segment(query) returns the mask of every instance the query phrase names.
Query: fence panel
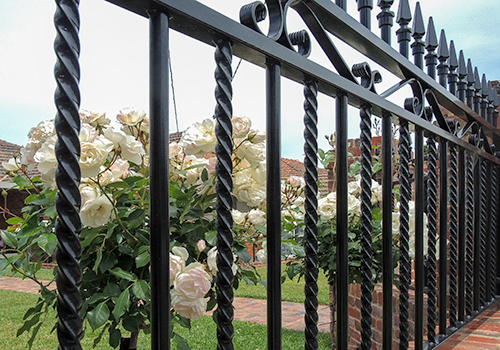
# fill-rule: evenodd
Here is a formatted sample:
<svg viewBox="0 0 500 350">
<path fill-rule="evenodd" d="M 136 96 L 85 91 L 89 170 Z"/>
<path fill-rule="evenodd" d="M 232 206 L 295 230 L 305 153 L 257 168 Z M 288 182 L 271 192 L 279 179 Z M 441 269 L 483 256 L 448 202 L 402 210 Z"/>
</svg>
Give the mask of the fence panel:
<svg viewBox="0 0 500 350">
<path fill-rule="evenodd" d="M 374 347 L 408 349 L 412 339 L 417 350 L 436 346 L 495 300 L 499 290 L 498 227 L 498 170 L 500 163 L 495 148 L 500 140 L 495 117 L 498 99 L 490 84 L 460 51 L 458 59 L 453 41 L 448 44 L 444 30 L 437 37 L 432 17 L 425 26 L 419 2 L 413 15 L 407 0 L 400 0 L 396 18 L 399 52 L 390 46 L 395 17 L 392 0 L 378 0 L 379 37 L 371 31 L 373 0 L 357 0 L 359 21 L 347 14 L 347 0 L 269 1 L 247 4 L 240 12 L 241 24 L 193 0 L 107 0 L 125 9 L 150 19 L 150 77 L 151 155 L 151 227 L 152 349 L 170 349 L 170 307 L 169 254 L 169 197 L 168 158 L 169 30 L 175 30 L 214 47 L 215 61 L 217 191 L 217 336 L 219 349 L 233 349 L 233 295 L 232 142 L 232 60 L 235 55 L 266 70 L 268 301 L 268 349 L 281 349 L 281 99 L 281 78 L 285 77 L 304 86 L 305 218 L 305 349 L 318 349 L 318 112 L 318 92 L 335 99 L 336 139 L 336 249 L 337 349 L 370 349 Z M 78 291 L 81 282 L 79 234 L 79 145 L 78 134 L 79 82 L 78 0 L 56 0 L 56 74 L 57 136 L 56 154 L 59 164 L 56 176 L 59 193 L 57 200 L 58 222 L 58 335 L 61 349 L 78 349 L 82 326 L 79 316 L 82 301 Z M 349 292 L 350 272 L 349 239 L 349 186 L 348 125 L 351 106 L 359 110 L 361 136 L 360 209 L 361 341 L 353 345 L 349 327 Z M 379 205 L 382 211 L 382 339 L 377 339 L 373 317 L 374 268 L 373 263 L 372 131 L 375 118 L 381 118 L 382 132 L 381 176 L 382 196 Z M 378 94 L 374 86 L 382 81 L 382 74 L 365 62 L 349 66 L 331 36 L 339 39 L 398 79 L 398 83 Z M 288 34 L 286 13 L 294 9 L 309 30 Z M 308 58 L 313 37 L 333 66 L 333 70 Z M 413 94 L 400 105 L 391 99 L 397 92 L 410 90 Z M 268 14 L 270 32 L 264 36 L 258 25 Z M 455 116 L 446 120 L 443 109 Z M 399 216 L 399 224 L 393 224 L 396 210 Z M 397 246 L 394 242 L 394 230 L 398 231 Z M 393 322 L 397 310 L 399 322 Z"/>
</svg>

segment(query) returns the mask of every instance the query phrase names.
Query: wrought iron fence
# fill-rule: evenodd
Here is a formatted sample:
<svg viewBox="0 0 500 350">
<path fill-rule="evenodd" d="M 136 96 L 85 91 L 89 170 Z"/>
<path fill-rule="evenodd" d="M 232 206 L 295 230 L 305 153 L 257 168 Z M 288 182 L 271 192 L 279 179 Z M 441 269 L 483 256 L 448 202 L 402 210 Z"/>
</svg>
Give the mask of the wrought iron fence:
<svg viewBox="0 0 500 350">
<path fill-rule="evenodd" d="M 370 31 L 373 0 L 358 0 L 359 21 L 346 13 L 347 0 L 312 0 L 255 2 L 241 8 L 239 23 L 193 0 L 108 0 L 118 6 L 150 19 L 150 53 L 151 187 L 151 229 L 152 349 L 169 349 L 169 282 L 167 278 L 169 237 L 163 233 L 168 226 L 169 208 L 168 163 L 169 30 L 174 30 L 215 47 L 217 143 L 217 205 L 218 287 L 217 336 L 219 349 L 233 349 L 233 327 L 231 177 L 232 57 L 237 56 L 266 70 L 267 169 L 268 297 L 268 349 L 281 349 L 281 316 L 280 127 L 281 76 L 304 85 L 304 116 L 306 203 L 305 258 L 305 349 L 317 349 L 317 294 L 318 260 L 317 252 L 318 162 L 317 96 L 320 92 L 336 100 L 337 256 L 337 348 L 349 348 L 348 311 L 348 150 L 347 145 L 348 105 L 358 108 L 361 122 L 362 244 L 361 349 L 372 349 L 372 277 L 371 130 L 374 116 L 382 118 L 383 307 L 383 349 L 407 349 L 412 337 L 415 349 L 435 346 L 497 298 L 499 270 L 497 231 L 499 160 L 495 151 L 500 134 L 496 128 L 497 93 L 460 50 L 458 57 L 453 41 L 448 44 L 443 30 L 438 40 L 431 17 L 426 28 L 418 2 L 413 15 L 407 0 L 400 0 L 396 18 L 399 52 L 391 47 L 394 16 L 392 0 L 378 0 L 380 37 Z M 61 349 L 78 349 L 83 326 L 78 315 L 82 304 L 79 289 L 81 281 L 80 260 L 79 178 L 79 77 L 78 0 L 56 0 L 56 76 L 57 134 L 56 156 L 59 162 L 56 177 L 59 193 L 57 198 L 58 274 L 58 336 Z M 399 339 L 393 339 L 393 256 L 392 252 L 393 142 L 392 127 L 398 125 L 400 233 L 399 286 Z M 378 94 L 375 87 L 382 75 L 363 62 L 350 68 L 332 40 L 333 35 L 398 77 L 400 81 L 384 92 Z M 312 41 L 312 35 L 333 65 L 333 70 L 307 59 Z M 287 34 L 286 12 L 294 9 L 309 30 Z M 409 254 L 410 201 L 413 197 L 415 201 L 415 250 L 414 269 Z M 387 99 L 405 86 L 410 86 L 413 93 L 401 106 Z M 414 334 L 410 334 L 409 298 L 414 272 Z M 268 14 L 269 34 L 263 34 L 258 25 Z M 424 262 L 424 229 L 428 230 L 428 250 Z M 444 108 L 455 116 L 445 120 Z M 435 248 L 439 240 L 439 255 Z"/>
</svg>

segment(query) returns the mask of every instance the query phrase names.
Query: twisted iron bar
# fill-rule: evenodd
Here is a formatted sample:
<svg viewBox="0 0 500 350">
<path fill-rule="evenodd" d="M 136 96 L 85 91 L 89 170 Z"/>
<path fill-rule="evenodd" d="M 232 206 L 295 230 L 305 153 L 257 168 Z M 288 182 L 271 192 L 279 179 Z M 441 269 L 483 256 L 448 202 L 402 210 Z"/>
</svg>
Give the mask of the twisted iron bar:
<svg viewBox="0 0 500 350">
<path fill-rule="evenodd" d="M 466 286 L 466 304 L 465 302 L 466 315 L 470 316 L 472 313 L 473 305 L 472 301 L 473 297 L 473 224 L 474 217 L 473 216 L 474 190 L 474 180 L 473 157 L 472 155 L 467 155 L 467 174 L 466 203 L 466 276 L 465 280 Z"/>
<path fill-rule="evenodd" d="M 457 158 L 457 147 L 450 143 L 449 154 L 449 242 L 450 246 L 449 250 L 450 258 L 449 266 L 450 270 L 449 289 L 450 302 L 449 316 L 450 326 L 454 328 L 457 327 L 457 297 L 458 293 L 457 289 L 458 263 L 458 198 L 457 200 L 458 193 Z"/>
<path fill-rule="evenodd" d="M 371 328 L 372 324 L 372 294 L 373 290 L 372 277 L 372 193 L 371 189 L 372 183 L 372 137 L 371 133 L 372 123 L 371 119 L 372 113 L 370 105 L 365 104 L 361 106 L 360 113 L 361 144 L 360 149 L 361 155 L 360 159 L 361 167 L 361 231 L 360 235 L 361 239 L 361 336 L 361 344 L 360 349 L 365 350 L 371 349 L 372 345 L 372 332 Z"/>
<path fill-rule="evenodd" d="M 218 344 L 217 349 L 222 350 L 230 350 L 234 349 L 233 341 L 234 329 L 232 322 L 234 317 L 233 300 L 234 295 L 232 286 L 234 276 L 232 270 L 233 258 L 233 220 L 231 212 L 232 206 L 232 191 L 233 187 L 232 174 L 233 167 L 232 158 L 233 147 L 232 140 L 232 66 L 232 46 L 228 40 L 222 39 L 216 42 L 215 58 L 216 66 L 215 75 L 216 85 L 215 92 L 216 104 L 215 113 L 216 123 L 215 132 L 217 140 L 215 151 L 217 156 L 216 173 L 217 177 L 216 188 L 217 197 L 216 202 L 216 208 L 217 216 L 216 220 L 218 253 L 216 262 L 218 267 L 216 291 L 218 306 L 216 311 Z"/>
<path fill-rule="evenodd" d="M 400 332 L 399 350 L 407 350 L 409 345 L 409 292 L 411 281 L 411 265 L 409 241 L 409 202 L 411 198 L 411 175 L 409 165 L 411 154 L 411 143 L 409 127 L 409 123 L 401 117 L 400 122 L 400 139 L 398 143 L 400 159 L 399 175 L 400 187 L 400 225 L 399 229 L 400 233 L 400 326 L 399 324 Z"/>
<path fill-rule="evenodd" d="M 480 189 L 480 203 L 476 203 L 480 206 L 480 277 L 480 305 L 484 306 L 487 300 L 486 295 L 486 253 L 487 249 L 486 242 L 487 217 L 486 210 L 487 197 L 486 192 L 487 175 L 486 162 L 485 160 L 481 160 L 481 164 Z"/>
<path fill-rule="evenodd" d="M 428 292 L 428 297 L 427 301 L 428 309 L 428 339 L 430 343 L 435 343 L 435 338 L 436 334 L 435 330 L 436 326 L 437 305 L 436 298 L 436 248 L 437 226 L 437 154 L 436 142 L 435 141 L 434 136 L 429 136 L 427 143 L 428 151 L 428 165 L 427 197 L 428 203 L 427 211 L 428 217 L 428 245 L 427 258 L 428 278 L 427 282 Z"/>
<path fill-rule="evenodd" d="M 317 101 L 318 85 L 317 81 L 307 81 L 304 85 L 304 109 L 305 113 L 304 118 L 304 136 L 305 142 L 304 147 L 305 159 L 304 157 L 305 173 L 304 177 L 305 183 L 305 231 L 304 235 L 305 241 L 305 313 L 305 350 L 314 350 L 318 349 L 318 270 L 318 216 L 317 212 L 318 206 L 318 177 L 317 162 L 318 142 L 317 144 L 318 134 L 317 126 L 318 120 L 317 109 L 318 105 Z"/>
<path fill-rule="evenodd" d="M 81 257 L 81 246 L 79 240 L 79 235 L 81 231 L 81 223 L 79 213 L 81 201 L 79 186 L 81 175 L 79 164 L 80 150 L 79 134 L 80 126 L 79 108 L 80 102 L 79 81 L 80 77 L 79 58 L 80 44 L 78 35 L 80 20 L 77 0 L 56 0 L 56 10 L 54 18 L 54 22 L 57 34 L 54 44 L 57 59 L 54 71 L 57 87 L 55 93 L 55 103 L 57 110 L 55 125 L 57 140 L 55 147 L 55 154 L 58 161 L 55 175 L 58 191 L 56 198 L 56 207 L 58 215 L 55 227 L 58 243 L 56 254 L 58 265 L 56 280 L 58 292 L 57 306 L 58 318 L 57 332 L 59 343 L 59 349 L 81 349 L 80 338 L 82 334 L 82 322 L 79 315 L 82 304 L 80 290 L 82 274 L 79 265 Z"/>
<path fill-rule="evenodd" d="M 494 300 L 496 296 L 496 272 L 497 254 L 496 243 L 497 227 L 496 220 L 494 219 L 491 222 L 491 263 L 490 267 L 491 285 L 491 291 L 490 300 Z M 497 183 L 498 179 L 497 174 L 498 168 L 494 165 L 492 166 L 491 181 L 491 213 L 493 218 L 497 217 L 497 198 L 498 200 L 497 191 Z"/>
</svg>

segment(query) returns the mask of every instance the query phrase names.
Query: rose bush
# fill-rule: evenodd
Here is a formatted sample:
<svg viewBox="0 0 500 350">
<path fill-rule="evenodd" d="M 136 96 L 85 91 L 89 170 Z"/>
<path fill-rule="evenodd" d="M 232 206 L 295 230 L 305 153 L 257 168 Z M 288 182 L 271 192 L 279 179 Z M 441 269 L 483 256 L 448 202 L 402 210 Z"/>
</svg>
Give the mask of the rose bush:
<svg viewBox="0 0 500 350">
<path fill-rule="evenodd" d="M 81 290 L 83 305 L 81 313 L 85 326 L 100 331 L 97 344 L 105 332 L 109 332 L 109 344 L 114 348 L 119 346 L 123 330 L 130 332 L 135 341 L 141 328 L 147 333 L 150 313 L 149 193 L 149 119 L 145 112 L 126 107 L 117 116 L 118 127 L 113 125 L 104 113 L 82 111 L 80 137 L 81 151 L 80 164 L 82 175 L 80 187 L 81 201 L 80 216 L 82 224 L 81 239 L 82 250 L 81 267 L 83 276 Z M 216 261 L 215 194 L 215 120 L 207 119 L 189 126 L 178 143 L 171 143 L 169 148 L 170 184 L 170 233 L 171 248 L 170 264 L 172 336 L 179 349 L 188 349 L 187 343 L 174 331 L 177 326 L 190 327 L 190 322 L 216 306 L 215 282 L 217 271 Z M 2 240 L 9 246 L 3 252 L 5 259 L 0 261 L 0 274 L 12 269 L 40 284 L 41 295 L 37 304 L 26 313 L 24 326 L 18 332 L 31 331 L 30 347 L 43 318 L 42 314 L 55 305 L 56 292 L 47 288 L 53 281 L 41 281 L 36 277 L 43 260 L 53 254 L 57 244 L 54 228 L 56 216 L 55 203 L 56 187 L 54 177 L 57 164 L 54 149 L 56 138 L 53 121 L 44 121 L 30 131 L 28 142 L 15 157 L 3 164 L 18 188 L 29 193 L 21 218 L 10 213 L 9 228 L 1 232 Z M 260 209 L 265 198 L 265 134 L 252 128 L 249 118 L 234 117 L 234 196 L 249 212 L 240 212 L 242 226 L 236 229 L 233 268 L 235 289 L 242 280 L 248 283 L 257 283 L 255 269 L 245 267 L 250 260 L 244 241 L 260 232 L 254 227 L 265 224 L 264 212 Z M 32 170 L 38 170 L 38 176 L 32 176 Z"/>
</svg>

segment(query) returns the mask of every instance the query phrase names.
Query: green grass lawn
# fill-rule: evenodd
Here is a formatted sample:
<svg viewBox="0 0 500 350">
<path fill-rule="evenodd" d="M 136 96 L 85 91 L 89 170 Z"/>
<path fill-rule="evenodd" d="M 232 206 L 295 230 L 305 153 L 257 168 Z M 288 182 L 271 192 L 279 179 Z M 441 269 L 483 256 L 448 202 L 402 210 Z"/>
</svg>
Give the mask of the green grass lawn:
<svg viewBox="0 0 500 350">
<path fill-rule="evenodd" d="M 0 347 L 10 349 L 28 349 L 27 343 L 30 336 L 26 333 L 16 338 L 17 329 L 22 325 L 22 318 L 27 309 L 35 303 L 38 297 L 36 295 L 0 290 Z M 267 331 L 266 326 L 248 322 L 234 321 L 235 334 L 234 341 L 235 349 L 242 350 L 263 350 L 267 348 Z M 216 326 L 210 316 L 204 316 L 198 320 L 192 321 L 192 330 L 181 329 L 177 332 L 187 339 L 193 350 L 199 350 L 216 349 Z M 57 337 L 55 332 L 50 333 L 54 324 L 55 310 L 49 314 L 46 323 L 40 330 L 36 339 L 33 344 L 33 349 L 47 350 L 57 348 Z M 283 348 L 288 350 L 303 349 L 304 339 L 304 332 L 283 329 Z M 87 349 L 92 349 L 93 339 L 98 335 L 87 328 L 87 333 L 82 340 L 82 348 Z M 138 349 L 150 349 L 150 337 L 141 333 L 139 340 Z M 331 345 L 328 334 L 319 334 L 320 349 L 330 349 Z M 103 337 L 103 341 L 94 349 L 110 349 L 107 338 Z"/>
<path fill-rule="evenodd" d="M 296 276 L 293 280 L 287 279 L 282 285 L 282 300 L 293 302 L 303 303 L 305 299 L 304 290 L 305 283 L 303 278 L 300 279 Z M 255 286 L 246 284 L 243 281 L 235 292 L 235 296 L 240 297 L 259 299 L 267 299 L 267 291 L 265 286 L 261 284 Z M 326 276 L 320 271 L 318 281 L 318 299 L 320 304 L 329 304 L 329 288 Z M 267 273 L 265 267 L 261 268 L 257 268 L 257 271 L 261 277 L 262 280 L 266 280 Z"/>
</svg>

